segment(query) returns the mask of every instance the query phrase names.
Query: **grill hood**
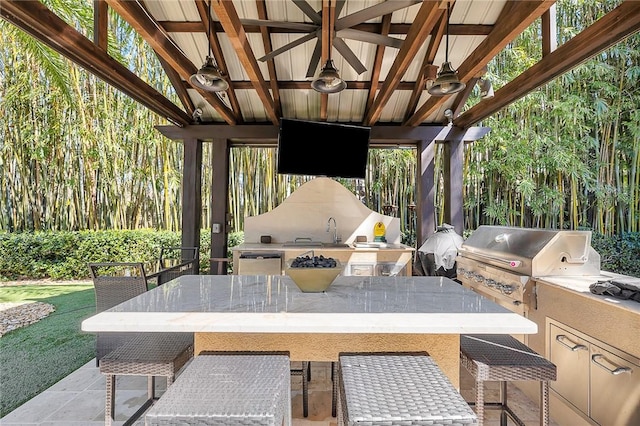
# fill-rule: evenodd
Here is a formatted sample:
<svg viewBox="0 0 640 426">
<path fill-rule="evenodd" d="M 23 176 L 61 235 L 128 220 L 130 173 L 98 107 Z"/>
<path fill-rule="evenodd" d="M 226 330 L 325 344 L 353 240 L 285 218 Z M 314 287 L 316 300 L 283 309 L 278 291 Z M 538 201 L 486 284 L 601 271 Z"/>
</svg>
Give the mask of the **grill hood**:
<svg viewBox="0 0 640 426">
<path fill-rule="evenodd" d="M 596 275 L 600 274 L 600 256 L 591 246 L 591 231 L 572 231 L 495 226 L 479 226 L 462 245 L 459 251 L 459 255 L 532 277 L 576 275 L 577 276 Z"/>
</svg>

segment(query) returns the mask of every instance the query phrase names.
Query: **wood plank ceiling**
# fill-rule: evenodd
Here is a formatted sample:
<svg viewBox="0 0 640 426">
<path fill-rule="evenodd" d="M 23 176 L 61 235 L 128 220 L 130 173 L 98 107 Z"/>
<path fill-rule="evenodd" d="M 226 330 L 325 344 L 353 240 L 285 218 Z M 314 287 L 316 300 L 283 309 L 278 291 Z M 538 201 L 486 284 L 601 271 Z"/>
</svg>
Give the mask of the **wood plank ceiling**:
<svg viewBox="0 0 640 426">
<path fill-rule="evenodd" d="M 555 49 L 554 0 L 450 0 L 449 59 L 467 88 L 453 96 L 431 97 L 425 89 L 426 78 L 432 78 L 445 60 L 447 1 L 404 0 L 212 0 L 210 6 L 208 0 L 94 0 L 95 19 L 93 43 L 36 0 L 3 0 L 0 6 L 0 16 L 14 24 L 178 126 L 205 122 L 227 124 L 278 124 L 280 117 L 374 125 L 415 126 L 446 123 L 445 110 L 452 109 L 454 125 L 467 128 L 599 52 L 640 30 L 640 1 L 627 0 L 583 32 Z M 174 87 L 178 105 L 107 55 L 108 9 L 112 9 L 131 25 L 156 53 Z M 467 98 L 478 91 L 475 83 L 486 71 L 486 64 L 530 25 L 540 25 L 545 56 L 522 75 L 498 90 L 493 98 L 481 101 L 465 111 Z M 209 50 L 229 84 L 228 90 L 216 94 L 191 87 L 189 77 L 201 67 Z M 328 58 L 333 60 L 348 88 L 336 94 L 320 94 L 309 86 Z M 209 32 L 209 5 L 212 11 L 212 28 Z"/>
</svg>

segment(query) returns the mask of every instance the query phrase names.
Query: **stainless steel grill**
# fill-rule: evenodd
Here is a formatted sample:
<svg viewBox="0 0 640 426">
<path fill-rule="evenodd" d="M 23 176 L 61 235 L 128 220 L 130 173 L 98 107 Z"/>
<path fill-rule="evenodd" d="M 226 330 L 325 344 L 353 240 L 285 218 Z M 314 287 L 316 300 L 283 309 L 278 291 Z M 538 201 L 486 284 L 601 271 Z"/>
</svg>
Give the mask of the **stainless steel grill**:
<svg viewBox="0 0 640 426">
<path fill-rule="evenodd" d="M 511 310 L 523 314 L 535 306 L 535 296 L 534 283 L 536 278 L 556 276 L 591 276 L 600 274 L 600 256 L 591 246 L 591 231 L 571 231 L 493 226 L 480 226 L 461 246 L 457 260 L 457 278 L 467 287 Z"/>
</svg>

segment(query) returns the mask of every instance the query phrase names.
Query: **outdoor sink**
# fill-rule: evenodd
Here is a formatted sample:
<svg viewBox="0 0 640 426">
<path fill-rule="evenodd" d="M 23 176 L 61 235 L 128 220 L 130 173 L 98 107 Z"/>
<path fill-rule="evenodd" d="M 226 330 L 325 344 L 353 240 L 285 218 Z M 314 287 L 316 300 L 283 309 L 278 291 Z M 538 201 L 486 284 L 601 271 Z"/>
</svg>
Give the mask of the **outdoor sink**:
<svg viewBox="0 0 640 426">
<path fill-rule="evenodd" d="M 322 243 L 322 247 L 329 248 L 348 248 L 352 247 L 348 244 L 344 243 Z"/>
</svg>

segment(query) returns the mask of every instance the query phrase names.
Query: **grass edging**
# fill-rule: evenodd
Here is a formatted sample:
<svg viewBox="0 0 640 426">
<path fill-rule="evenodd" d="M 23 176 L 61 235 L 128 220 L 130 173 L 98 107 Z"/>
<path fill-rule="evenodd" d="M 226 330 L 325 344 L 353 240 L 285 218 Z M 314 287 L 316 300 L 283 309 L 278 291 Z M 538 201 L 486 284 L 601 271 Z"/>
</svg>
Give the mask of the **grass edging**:
<svg viewBox="0 0 640 426">
<path fill-rule="evenodd" d="M 0 302 L 39 301 L 53 304 L 57 310 L 47 317 L 34 324 L 14 330 L 0 338 L 0 418 L 4 416 L 85 364 L 95 356 L 95 335 L 80 331 L 80 325 L 82 321 L 95 313 L 95 302 L 93 286 L 88 284 L 76 285 L 41 285 L 5 286 L 0 289 Z"/>
</svg>

